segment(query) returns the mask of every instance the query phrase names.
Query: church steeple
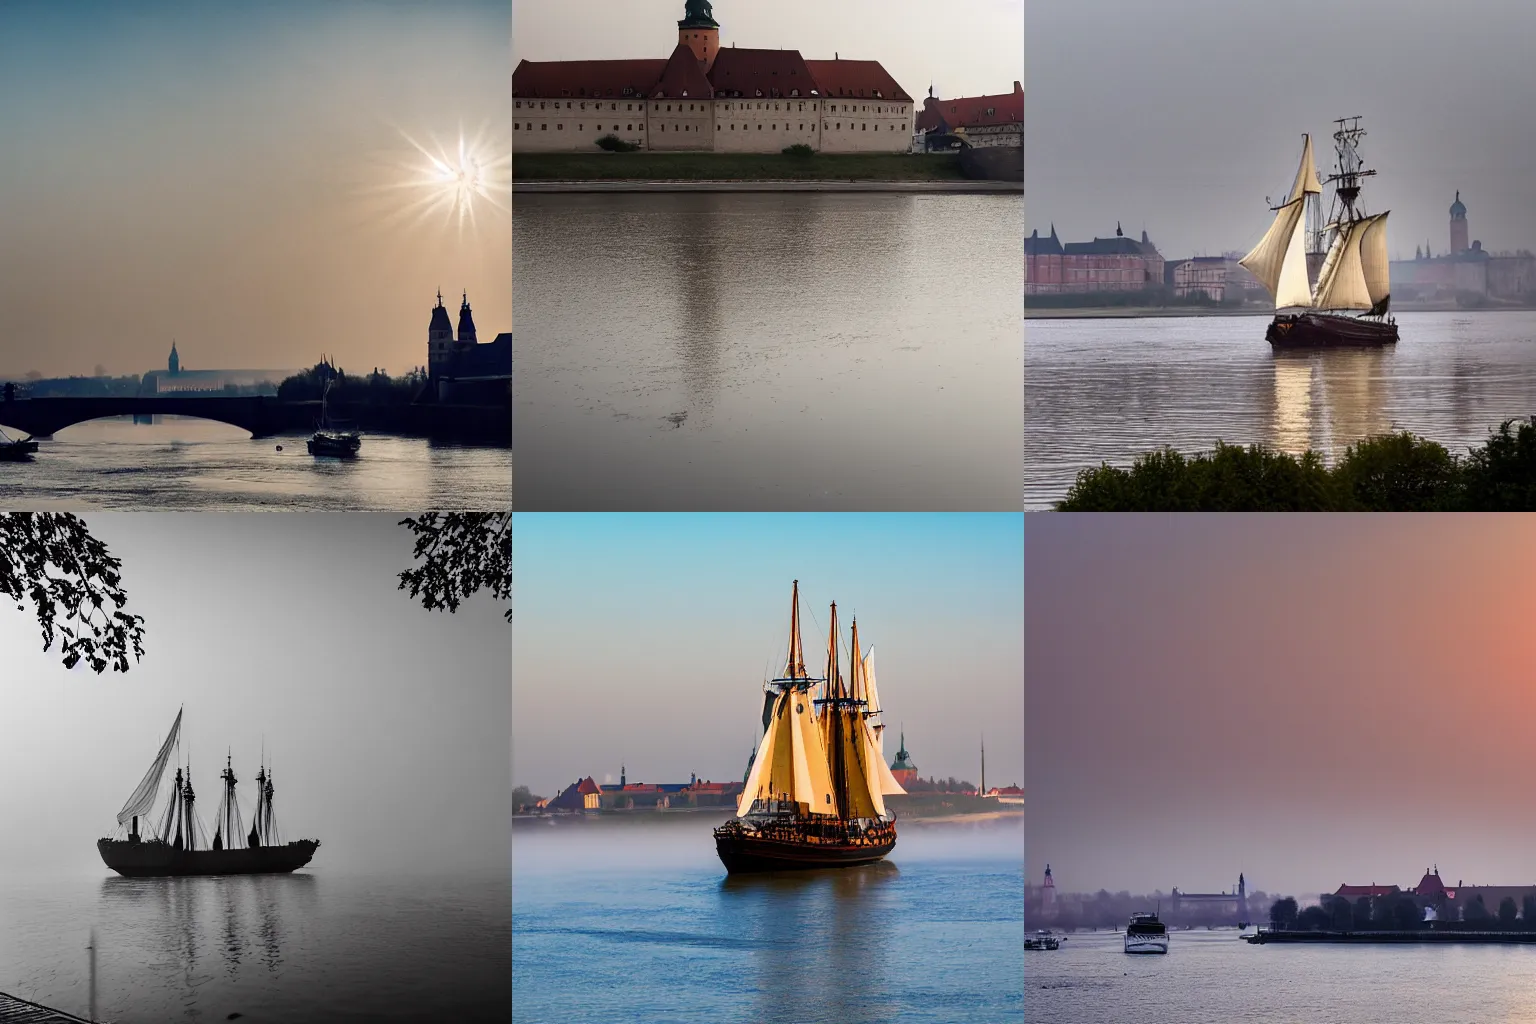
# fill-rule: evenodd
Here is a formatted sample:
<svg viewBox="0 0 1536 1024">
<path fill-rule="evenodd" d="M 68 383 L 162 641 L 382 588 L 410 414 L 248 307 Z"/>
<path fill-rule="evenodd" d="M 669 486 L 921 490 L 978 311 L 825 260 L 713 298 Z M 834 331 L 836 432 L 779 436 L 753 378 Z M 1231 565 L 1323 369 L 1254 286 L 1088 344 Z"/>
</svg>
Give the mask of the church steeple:
<svg viewBox="0 0 1536 1024">
<path fill-rule="evenodd" d="M 459 317 L 458 328 L 458 341 L 462 344 L 476 344 L 476 329 L 472 318 L 471 309 L 467 299 L 467 290 L 463 296 Z"/>
<path fill-rule="evenodd" d="M 180 367 L 180 362 L 175 343 L 173 339 L 173 344 L 168 361 L 168 368 L 170 375 L 178 375 Z"/>
</svg>

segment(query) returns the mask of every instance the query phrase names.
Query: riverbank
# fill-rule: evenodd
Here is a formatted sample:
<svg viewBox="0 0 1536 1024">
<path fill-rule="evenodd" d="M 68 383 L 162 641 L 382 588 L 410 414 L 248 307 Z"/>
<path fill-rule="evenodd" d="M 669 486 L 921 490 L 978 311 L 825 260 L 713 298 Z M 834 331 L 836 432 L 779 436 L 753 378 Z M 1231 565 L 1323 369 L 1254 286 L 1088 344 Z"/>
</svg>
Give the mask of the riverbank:
<svg viewBox="0 0 1536 1024">
<path fill-rule="evenodd" d="M 805 157 L 780 154 L 666 153 L 647 152 L 605 153 L 513 153 L 513 190 L 525 191 L 528 184 L 539 182 L 560 185 L 559 191 L 571 191 L 580 183 L 627 183 L 629 191 L 654 191 L 660 185 L 676 186 L 684 182 L 716 186 L 708 190 L 725 190 L 722 186 L 764 186 L 770 183 L 801 182 L 813 188 L 828 183 L 939 183 L 1009 185 L 1015 191 L 1023 190 L 1020 182 L 969 182 L 962 171 L 959 157 L 952 154 L 813 154 Z"/>
<path fill-rule="evenodd" d="M 1274 309 L 1265 307 L 1176 306 L 1142 307 L 1043 307 L 1031 305 L 1027 296 L 1025 302 L 1025 319 L 1057 319 L 1061 320 L 1172 317 L 1189 317 L 1274 316 Z M 1450 312 L 1473 313 L 1527 311 L 1533 307 L 1505 305 L 1478 307 L 1466 307 L 1450 302 L 1435 304 L 1402 304 L 1393 306 L 1393 314 L 1413 312 Z"/>
<path fill-rule="evenodd" d="M 698 808 L 672 808 L 657 810 L 607 811 L 583 813 L 512 815 L 513 829 L 544 827 L 599 827 L 605 825 L 635 825 L 666 826 L 686 823 L 696 826 L 702 823 L 721 823 L 735 815 L 735 807 L 702 807 Z M 897 812 L 897 825 L 928 825 L 944 823 L 978 823 L 1023 817 L 1023 808 L 1010 805 L 1009 809 L 976 811 L 958 810 L 950 813 L 937 809 L 925 809 L 907 813 Z"/>
<path fill-rule="evenodd" d="M 1536 932 L 1417 929 L 1408 931 L 1262 931 L 1241 937 L 1251 944 L 1286 943 L 1372 944 L 1421 944 L 1425 943 L 1446 944 L 1450 943 L 1471 944 L 1536 944 Z"/>
<path fill-rule="evenodd" d="M 1022 187 L 1017 183 L 989 181 L 865 181 L 843 180 L 769 181 L 681 181 L 650 180 L 646 181 L 555 181 L 521 182 L 513 185 L 516 194 L 563 193 L 781 193 L 816 192 L 865 193 L 966 194 L 1022 194 Z"/>
</svg>

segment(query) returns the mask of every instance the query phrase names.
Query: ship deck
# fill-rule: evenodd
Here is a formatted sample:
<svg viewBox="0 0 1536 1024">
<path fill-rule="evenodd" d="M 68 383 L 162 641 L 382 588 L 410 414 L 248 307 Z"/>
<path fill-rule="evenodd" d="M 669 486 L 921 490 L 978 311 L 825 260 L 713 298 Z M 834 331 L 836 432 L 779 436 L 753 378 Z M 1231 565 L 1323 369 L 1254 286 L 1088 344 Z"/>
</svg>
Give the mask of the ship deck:
<svg viewBox="0 0 1536 1024">
<path fill-rule="evenodd" d="M 0 1024 L 93 1024 L 87 1019 L 0 992 Z"/>
</svg>

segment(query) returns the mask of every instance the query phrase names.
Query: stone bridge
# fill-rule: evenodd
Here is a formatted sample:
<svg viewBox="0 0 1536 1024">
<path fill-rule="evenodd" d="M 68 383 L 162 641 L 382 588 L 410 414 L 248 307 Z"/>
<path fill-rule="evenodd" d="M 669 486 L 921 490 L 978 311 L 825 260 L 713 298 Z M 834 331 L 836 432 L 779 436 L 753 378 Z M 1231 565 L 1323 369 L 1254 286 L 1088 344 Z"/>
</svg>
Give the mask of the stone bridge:
<svg viewBox="0 0 1536 1024">
<path fill-rule="evenodd" d="M 269 436 L 286 429 L 292 414 L 287 405 L 274 396 L 194 396 L 155 395 L 151 396 L 65 397 L 26 398 L 0 401 L 0 424 L 40 437 L 48 437 L 68 426 L 98 418 L 128 415 L 180 415 L 223 422 L 248 431 L 256 438 Z"/>
</svg>

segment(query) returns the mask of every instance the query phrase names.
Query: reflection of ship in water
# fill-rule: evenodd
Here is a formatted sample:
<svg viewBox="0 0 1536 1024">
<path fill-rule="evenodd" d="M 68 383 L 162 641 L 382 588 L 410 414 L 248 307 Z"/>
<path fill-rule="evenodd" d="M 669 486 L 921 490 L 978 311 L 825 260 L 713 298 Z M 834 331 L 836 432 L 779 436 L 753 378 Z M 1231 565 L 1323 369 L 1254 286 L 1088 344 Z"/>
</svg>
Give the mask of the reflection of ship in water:
<svg viewBox="0 0 1536 1024">
<path fill-rule="evenodd" d="M 264 764 L 256 774 L 257 805 L 251 830 L 245 831 L 235 790 L 237 780 L 229 758 L 220 777 L 224 784 L 211 842 L 197 812 L 189 768 L 178 765 L 156 833 L 148 839 L 140 835 L 139 822 L 153 810 L 172 750 L 178 751 L 182 716 L 179 712 L 152 765 L 117 817 L 119 831 L 128 826 L 126 839 L 111 837 L 98 840 L 98 850 L 107 866 L 124 876 L 221 875 L 295 871 L 309 862 L 320 842 L 308 839 L 282 843 L 273 812 L 274 789 L 271 772 Z"/>
<path fill-rule="evenodd" d="M 894 1009 L 882 1005 L 892 989 L 887 943 L 891 894 L 881 889 L 899 884 L 902 874 L 896 863 L 881 861 L 854 868 L 727 875 L 719 886 L 724 919 L 740 923 L 740 934 L 752 937 L 758 1007 L 754 1020 L 834 1021 L 887 1020 L 895 1018 Z"/>
<path fill-rule="evenodd" d="M 1350 444 L 1391 431 L 1394 427 L 1387 411 L 1389 385 L 1386 370 L 1387 352 L 1379 348 L 1337 348 L 1324 351 L 1274 353 L 1274 399 L 1271 443 L 1276 449 L 1298 455 L 1310 448 L 1324 452 L 1336 460 Z"/>
</svg>

